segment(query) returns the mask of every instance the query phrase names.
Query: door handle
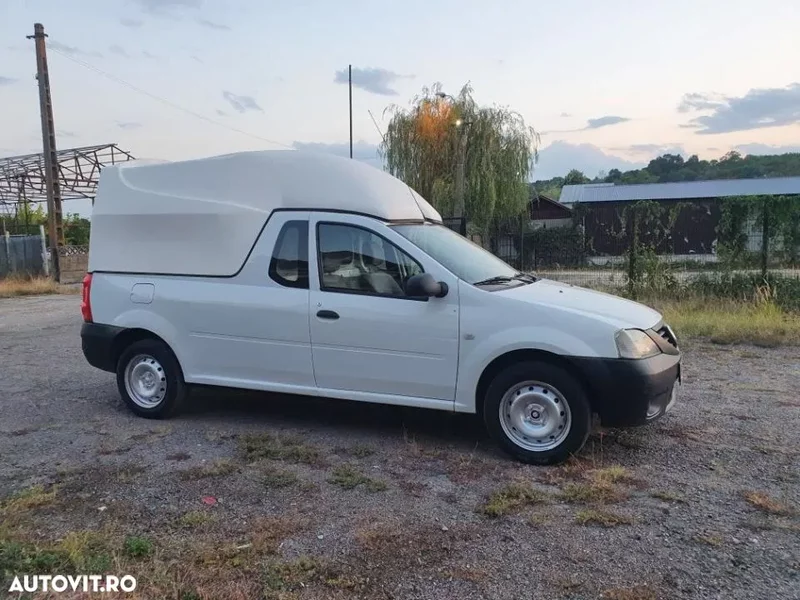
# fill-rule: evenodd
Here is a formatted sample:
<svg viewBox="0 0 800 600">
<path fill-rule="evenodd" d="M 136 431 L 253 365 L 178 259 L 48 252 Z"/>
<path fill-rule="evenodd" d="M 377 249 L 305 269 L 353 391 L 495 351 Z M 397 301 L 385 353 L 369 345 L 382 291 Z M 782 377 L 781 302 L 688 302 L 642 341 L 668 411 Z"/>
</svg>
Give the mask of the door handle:
<svg viewBox="0 0 800 600">
<path fill-rule="evenodd" d="M 339 314 L 334 311 L 328 310 L 321 310 L 316 313 L 316 316 L 322 319 L 335 320 L 339 319 Z"/>
</svg>

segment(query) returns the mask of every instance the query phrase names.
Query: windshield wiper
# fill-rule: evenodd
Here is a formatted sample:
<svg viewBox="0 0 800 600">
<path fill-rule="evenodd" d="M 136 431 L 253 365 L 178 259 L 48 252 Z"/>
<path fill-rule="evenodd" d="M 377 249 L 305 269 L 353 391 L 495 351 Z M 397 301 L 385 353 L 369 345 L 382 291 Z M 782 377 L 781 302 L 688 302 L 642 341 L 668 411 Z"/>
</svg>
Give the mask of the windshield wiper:
<svg viewBox="0 0 800 600">
<path fill-rule="evenodd" d="M 534 283 L 537 279 L 533 276 L 522 272 L 518 272 L 511 276 L 497 276 L 489 278 L 474 283 L 472 284 L 477 286 L 507 283 L 513 281 L 522 281 L 526 283 Z"/>
</svg>

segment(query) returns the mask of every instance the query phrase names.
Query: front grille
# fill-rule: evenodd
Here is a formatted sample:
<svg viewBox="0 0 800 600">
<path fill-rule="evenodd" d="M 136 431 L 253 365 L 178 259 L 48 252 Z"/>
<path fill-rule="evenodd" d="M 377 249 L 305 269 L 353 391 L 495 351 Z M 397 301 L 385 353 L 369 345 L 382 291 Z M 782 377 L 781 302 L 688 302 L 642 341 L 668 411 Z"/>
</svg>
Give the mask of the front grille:
<svg viewBox="0 0 800 600">
<path fill-rule="evenodd" d="M 670 344 L 674 347 L 678 348 L 676 337 L 669 326 L 665 325 L 656 331 L 658 334 Z"/>
</svg>

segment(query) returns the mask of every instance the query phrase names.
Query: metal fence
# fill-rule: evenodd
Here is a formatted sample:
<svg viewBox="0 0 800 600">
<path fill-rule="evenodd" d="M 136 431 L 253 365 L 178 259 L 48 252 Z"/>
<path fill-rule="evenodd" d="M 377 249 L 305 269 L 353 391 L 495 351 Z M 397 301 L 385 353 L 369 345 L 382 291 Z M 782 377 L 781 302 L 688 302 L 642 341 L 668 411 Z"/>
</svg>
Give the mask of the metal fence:
<svg viewBox="0 0 800 600">
<path fill-rule="evenodd" d="M 7 232 L 0 239 L 0 278 L 13 275 L 28 276 L 46 275 L 48 272 L 46 251 L 42 235 L 12 235 Z"/>
<path fill-rule="evenodd" d="M 712 288 L 715 281 L 723 282 L 738 278 L 742 290 L 759 283 L 792 280 L 791 284 L 800 290 L 800 198 L 793 198 L 793 203 L 787 203 L 783 197 L 756 201 L 723 203 L 718 201 L 606 203 L 602 206 L 573 206 L 572 218 L 547 221 L 518 220 L 496 226 L 488 237 L 487 249 L 520 270 L 572 284 L 614 291 L 626 291 L 633 296 L 645 292 L 668 293 L 689 286 Z"/>
</svg>

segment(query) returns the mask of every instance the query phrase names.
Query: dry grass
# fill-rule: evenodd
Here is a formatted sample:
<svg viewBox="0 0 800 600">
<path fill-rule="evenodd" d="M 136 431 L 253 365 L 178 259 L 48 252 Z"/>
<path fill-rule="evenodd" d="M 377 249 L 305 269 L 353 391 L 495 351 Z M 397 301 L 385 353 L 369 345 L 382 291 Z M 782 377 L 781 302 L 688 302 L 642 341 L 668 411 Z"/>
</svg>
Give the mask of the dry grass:
<svg viewBox="0 0 800 600">
<path fill-rule="evenodd" d="M 216 516 L 206 511 L 196 510 L 185 512 L 178 520 L 178 523 L 181 527 L 195 529 L 203 527 L 216 521 Z"/>
<path fill-rule="evenodd" d="M 776 515 L 786 515 L 792 512 L 791 508 L 787 505 L 771 497 L 767 493 L 756 491 L 749 491 L 744 493 L 744 497 L 747 502 L 753 506 L 764 512 Z"/>
<path fill-rule="evenodd" d="M 609 511 L 593 510 L 583 510 L 576 513 L 575 522 L 581 525 L 596 525 L 608 528 L 623 525 L 629 525 L 634 522 L 630 517 Z"/>
<path fill-rule="evenodd" d="M 60 285 L 50 278 L 38 277 L 28 278 L 16 276 L 12 276 L 4 279 L 0 279 L 0 298 L 8 298 L 25 296 L 55 294 L 81 294 L 81 288 L 77 286 Z"/>
<path fill-rule="evenodd" d="M 490 517 L 499 517 L 516 511 L 527 505 L 541 504 L 547 502 L 549 498 L 545 492 L 536 489 L 524 482 L 516 482 L 506 486 L 492 494 L 484 505 L 481 506 L 480 512 Z"/>
<path fill-rule="evenodd" d="M 0 513 L 13 514 L 34 510 L 41 507 L 49 505 L 55 502 L 57 490 L 54 486 L 48 490 L 40 485 L 36 485 L 21 491 L 11 496 L 0 504 Z"/>
<path fill-rule="evenodd" d="M 195 466 L 180 472 L 180 478 L 185 481 L 216 477 L 221 477 L 233 474 L 238 471 L 238 466 L 231 461 L 224 458 L 220 460 L 216 460 L 208 464 Z"/>
<path fill-rule="evenodd" d="M 800 316 L 783 310 L 773 302 L 765 301 L 756 303 L 719 300 L 688 299 L 678 302 L 656 303 L 667 321 L 675 330 L 678 337 L 705 337 L 718 344 L 735 344 L 748 343 L 765 347 L 773 347 L 781 345 L 800 345 Z"/>
</svg>

